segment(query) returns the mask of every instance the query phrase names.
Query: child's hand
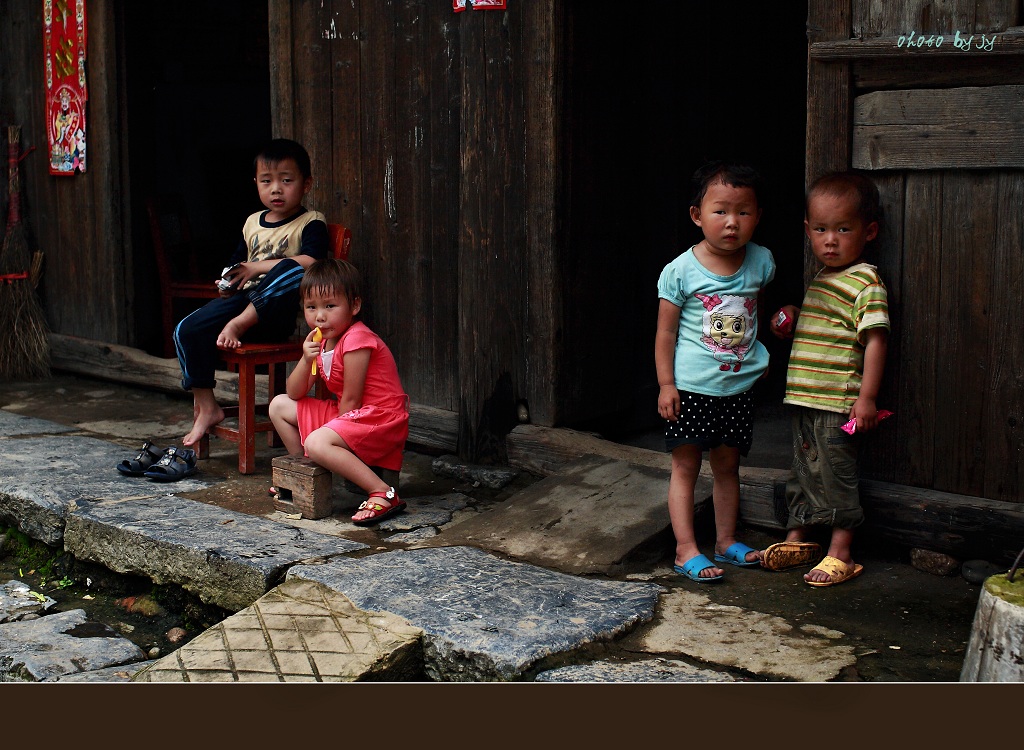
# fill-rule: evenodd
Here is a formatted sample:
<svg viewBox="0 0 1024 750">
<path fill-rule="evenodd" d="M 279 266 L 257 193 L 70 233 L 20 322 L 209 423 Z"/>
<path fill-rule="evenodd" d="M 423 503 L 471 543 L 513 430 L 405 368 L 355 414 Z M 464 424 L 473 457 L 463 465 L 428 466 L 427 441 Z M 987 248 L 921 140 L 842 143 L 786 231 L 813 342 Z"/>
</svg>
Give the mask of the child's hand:
<svg viewBox="0 0 1024 750">
<path fill-rule="evenodd" d="M 311 362 L 315 364 L 316 358 L 320 352 L 320 343 L 322 339 L 319 327 L 316 327 L 307 335 L 303 343 L 303 360 L 312 372 Z"/>
<path fill-rule="evenodd" d="M 861 396 L 854 404 L 849 415 L 852 419 L 856 419 L 856 431 L 868 430 L 873 429 L 877 426 L 879 421 L 878 412 L 875 400 L 867 397 Z"/>
<path fill-rule="evenodd" d="M 252 269 L 252 263 L 244 262 L 236 265 L 227 272 L 222 278 L 230 283 L 230 293 L 234 293 L 240 289 L 250 280 L 260 274 Z"/>
<path fill-rule="evenodd" d="M 772 317 L 770 323 L 770 328 L 773 334 L 780 338 L 786 339 L 792 338 L 796 322 L 799 315 L 799 308 L 793 305 L 786 305 L 779 309 Z"/>
<path fill-rule="evenodd" d="M 322 341 L 322 333 L 319 327 L 315 327 L 311 333 L 312 341 L 318 344 Z M 311 375 L 315 376 L 317 373 L 317 368 L 316 359 L 314 355 L 314 358 L 311 369 Z"/>
<path fill-rule="evenodd" d="M 658 406 L 659 415 L 666 420 L 677 421 L 680 411 L 681 406 L 679 393 L 674 384 L 661 386 L 659 395 Z"/>
</svg>

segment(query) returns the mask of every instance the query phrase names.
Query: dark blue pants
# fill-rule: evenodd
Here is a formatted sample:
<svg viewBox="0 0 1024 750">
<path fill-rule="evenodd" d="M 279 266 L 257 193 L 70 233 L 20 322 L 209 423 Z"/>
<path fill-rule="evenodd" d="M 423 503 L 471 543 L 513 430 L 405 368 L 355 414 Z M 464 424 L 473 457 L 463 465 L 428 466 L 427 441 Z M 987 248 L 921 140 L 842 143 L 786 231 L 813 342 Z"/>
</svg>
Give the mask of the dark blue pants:
<svg viewBox="0 0 1024 750">
<path fill-rule="evenodd" d="M 215 388 L 215 370 L 220 361 L 216 340 L 226 324 L 244 311 L 252 302 L 260 319 L 242 338 L 249 342 L 277 342 L 286 340 L 295 329 L 299 308 L 298 288 L 305 269 L 289 257 L 278 262 L 263 278 L 255 288 L 224 298 L 214 299 L 182 320 L 175 329 L 173 338 L 183 377 L 182 388 Z"/>
</svg>

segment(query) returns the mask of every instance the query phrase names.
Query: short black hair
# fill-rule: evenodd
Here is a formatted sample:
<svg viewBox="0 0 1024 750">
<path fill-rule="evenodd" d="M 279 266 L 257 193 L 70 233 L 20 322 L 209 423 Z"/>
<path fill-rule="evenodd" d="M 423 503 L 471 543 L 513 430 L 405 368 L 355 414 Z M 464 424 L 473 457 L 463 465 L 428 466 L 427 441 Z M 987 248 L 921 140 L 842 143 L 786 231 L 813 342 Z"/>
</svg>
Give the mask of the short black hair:
<svg viewBox="0 0 1024 750">
<path fill-rule="evenodd" d="M 828 173 L 818 177 L 808 187 L 806 198 L 807 204 L 814 195 L 824 195 L 837 198 L 849 196 L 855 197 L 857 201 L 857 211 L 865 225 L 881 222 L 881 203 L 878 189 L 873 181 L 863 174 L 852 171 Z"/>
<path fill-rule="evenodd" d="M 355 266 L 346 260 L 331 258 L 324 258 L 316 261 L 305 271 L 299 287 L 300 299 L 304 302 L 312 293 L 318 293 L 325 296 L 335 294 L 343 294 L 352 304 L 357 298 L 362 299 L 362 282 L 361 275 Z M 357 314 L 354 318 L 359 319 Z"/>
<path fill-rule="evenodd" d="M 759 172 L 752 166 L 742 163 L 717 160 L 707 162 L 695 171 L 692 178 L 694 190 L 694 196 L 690 205 L 695 208 L 699 208 L 709 186 L 717 182 L 730 186 L 740 188 L 744 187 L 753 189 L 759 208 L 762 204 L 761 194 L 763 185 L 763 180 Z"/>
<path fill-rule="evenodd" d="M 307 151 L 302 145 L 295 141 L 281 138 L 269 141 L 254 158 L 253 166 L 254 174 L 258 172 L 260 163 L 265 163 L 272 166 L 286 159 L 294 159 L 304 179 L 311 177 L 311 162 Z"/>
</svg>

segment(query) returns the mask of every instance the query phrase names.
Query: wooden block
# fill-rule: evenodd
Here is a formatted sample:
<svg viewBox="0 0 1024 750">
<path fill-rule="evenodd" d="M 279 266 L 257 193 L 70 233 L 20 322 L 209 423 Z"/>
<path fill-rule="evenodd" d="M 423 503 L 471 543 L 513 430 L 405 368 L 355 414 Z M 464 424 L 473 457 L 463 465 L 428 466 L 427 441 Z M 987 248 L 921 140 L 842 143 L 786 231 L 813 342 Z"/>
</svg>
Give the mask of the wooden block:
<svg viewBox="0 0 1024 750">
<path fill-rule="evenodd" d="M 272 459 L 272 482 L 280 490 L 286 489 L 291 491 L 292 495 L 290 499 L 284 499 L 280 495 L 274 499 L 274 508 L 287 513 L 300 513 L 306 519 L 320 519 L 330 516 L 332 512 L 332 492 L 333 476 L 331 472 L 303 456 L 283 456 Z"/>
</svg>

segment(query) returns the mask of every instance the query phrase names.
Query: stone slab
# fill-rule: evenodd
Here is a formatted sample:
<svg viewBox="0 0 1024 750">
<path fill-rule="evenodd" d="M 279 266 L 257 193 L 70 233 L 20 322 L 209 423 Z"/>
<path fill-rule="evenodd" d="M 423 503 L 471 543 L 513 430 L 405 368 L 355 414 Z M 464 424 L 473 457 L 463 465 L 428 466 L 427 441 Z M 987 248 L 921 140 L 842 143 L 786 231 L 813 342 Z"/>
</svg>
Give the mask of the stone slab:
<svg viewBox="0 0 1024 750">
<path fill-rule="evenodd" d="M 569 653 L 590 643 L 613 638 L 652 618 L 661 587 L 657 585 L 583 579 L 525 564 L 502 560 L 481 550 L 465 547 L 394 551 L 354 560 L 292 567 L 287 577 L 314 580 L 346 595 L 362 610 L 393 612 L 423 630 L 425 671 L 434 681 L 507 681 L 521 679 L 544 658 Z"/>
<path fill-rule="evenodd" d="M 538 481 L 487 511 L 476 516 L 447 526 L 434 542 L 450 546 L 472 545 L 571 574 L 620 574 L 632 553 L 668 528 L 670 524 L 667 505 L 669 472 L 618 460 L 588 455 L 570 464 L 565 471 Z M 710 480 L 700 477 L 698 492 L 710 492 Z"/>
<path fill-rule="evenodd" d="M 0 624 L 0 682 L 39 682 L 63 675 L 86 672 L 144 660 L 146 656 L 139 647 L 106 625 L 88 621 L 84 610 L 78 609 L 49 615 L 29 621 Z"/>
<path fill-rule="evenodd" d="M 536 676 L 535 682 L 604 683 L 639 683 L 682 682 L 696 683 L 717 682 L 736 682 L 735 678 L 728 674 L 709 669 L 702 669 L 677 660 L 656 658 L 632 662 L 597 662 L 563 667 L 543 672 Z"/>
<path fill-rule="evenodd" d="M 514 480 L 520 474 L 518 470 L 500 466 L 466 464 L 453 455 L 443 455 L 431 461 L 432 470 L 439 475 L 463 480 L 492 489 L 501 489 Z"/>
<path fill-rule="evenodd" d="M 137 682 L 304 682 L 413 681 L 422 676 L 421 631 L 393 614 L 361 611 L 346 596 L 310 580 L 292 579 L 270 591 L 251 605 L 201 634 L 175 652 L 152 663 L 132 679 Z"/>
<path fill-rule="evenodd" d="M 0 440 L 0 520 L 15 524 L 24 534 L 52 546 L 61 546 L 67 512 L 72 504 L 83 500 L 151 497 L 168 493 L 168 485 L 145 478 L 123 476 L 114 468 L 122 459 L 134 457 L 138 450 L 129 450 L 115 444 L 89 437 L 69 435 Z M 194 476 L 173 483 L 174 492 L 198 491 L 211 485 Z"/>
<path fill-rule="evenodd" d="M 451 523 L 454 513 L 467 507 L 470 498 L 460 493 L 449 493 L 444 495 L 406 498 L 407 509 L 398 515 L 380 522 L 376 527 L 385 532 L 403 532 L 432 527 L 438 527 Z"/>
<path fill-rule="evenodd" d="M 27 616 L 41 614 L 55 605 L 56 601 L 50 597 L 34 592 L 28 585 L 21 581 L 12 580 L 0 585 L 0 624 L 22 620 Z"/>
<path fill-rule="evenodd" d="M 198 595 L 204 601 L 235 612 L 249 605 L 282 580 L 285 568 L 302 561 L 318 560 L 367 548 L 357 542 L 170 495 L 156 498 L 141 498 L 120 502 L 82 502 L 68 517 L 63 546 L 77 558 L 99 563 L 116 572 L 146 576 L 158 583 L 174 583 Z"/>
<path fill-rule="evenodd" d="M 845 633 L 810 624 L 795 626 L 777 616 L 733 606 L 712 603 L 706 595 L 677 589 L 663 597 L 659 610 L 659 621 L 642 638 L 642 649 L 647 652 L 667 655 L 678 654 L 705 662 L 743 671 L 769 678 L 807 682 L 823 682 L 836 678 L 843 669 L 857 663 L 853 647 L 843 642 Z"/>
<path fill-rule="evenodd" d="M 72 432 L 73 428 L 50 421 L 22 415 L 0 409 L 0 438 L 6 438 L 24 435 L 57 434 Z"/>
<path fill-rule="evenodd" d="M 101 669 L 65 675 L 47 679 L 46 682 L 104 683 L 127 683 L 131 681 L 134 675 L 146 667 L 154 663 L 154 659 L 145 661 L 108 667 Z"/>
</svg>

